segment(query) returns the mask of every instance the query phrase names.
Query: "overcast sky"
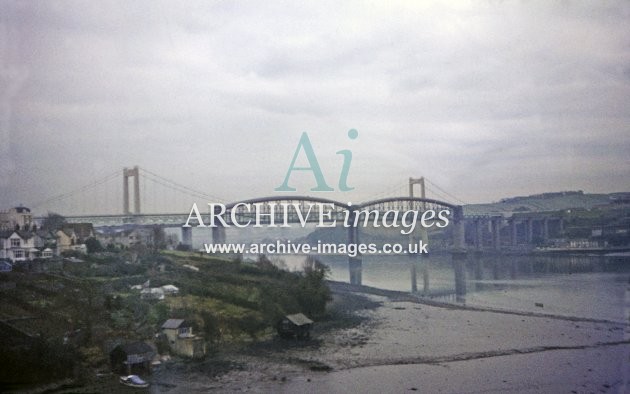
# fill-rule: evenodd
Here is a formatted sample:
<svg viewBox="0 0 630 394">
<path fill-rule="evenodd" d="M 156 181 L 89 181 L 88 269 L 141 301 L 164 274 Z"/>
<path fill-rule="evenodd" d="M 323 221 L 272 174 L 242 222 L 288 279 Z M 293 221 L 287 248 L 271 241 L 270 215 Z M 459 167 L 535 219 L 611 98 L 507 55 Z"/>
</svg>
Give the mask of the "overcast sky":
<svg viewBox="0 0 630 394">
<path fill-rule="evenodd" d="M 314 181 L 309 173 L 294 173 L 291 184 L 301 193 L 357 202 L 403 189 L 408 177 L 424 176 L 467 203 L 494 201 L 504 197 L 550 191 L 582 189 L 587 192 L 630 191 L 630 1 L 451 2 L 254 2 L 80 1 L 0 1 L 0 207 L 32 203 L 95 181 L 101 176 L 136 164 L 164 177 L 228 200 L 271 195 L 283 180 L 302 132 L 308 133 L 329 185 L 336 188 L 343 160 L 336 152 L 347 148 L 354 153 L 347 184 L 355 190 L 325 194 L 308 192 Z M 355 141 L 347 137 L 352 127 L 360 133 Z"/>
</svg>

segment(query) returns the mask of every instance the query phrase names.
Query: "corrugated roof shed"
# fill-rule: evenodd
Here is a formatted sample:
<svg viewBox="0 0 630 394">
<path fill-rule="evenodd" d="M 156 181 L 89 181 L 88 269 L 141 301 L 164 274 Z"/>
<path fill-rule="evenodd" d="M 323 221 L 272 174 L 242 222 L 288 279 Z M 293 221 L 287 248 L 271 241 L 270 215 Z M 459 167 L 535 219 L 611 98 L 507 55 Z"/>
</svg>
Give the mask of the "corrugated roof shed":
<svg viewBox="0 0 630 394">
<path fill-rule="evenodd" d="M 184 319 L 169 319 L 162 325 L 161 329 L 176 329 L 186 327 L 190 327 L 190 323 L 189 325 Z"/>
<path fill-rule="evenodd" d="M 301 313 L 296 314 L 288 315 L 285 317 L 291 321 L 291 322 L 297 326 L 300 326 L 309 324 L 313 324 L 313 321 Z"/>
<path fill-rule="evenodd" d="M 149 345 L 146 343 L 141 341 L 137 341 L 137 342 L 128 343 L 124 345 L 121 346 L 121 349 L 127 354 L 141 354 L 153 352 L 153 348 Z"/>
</svg>

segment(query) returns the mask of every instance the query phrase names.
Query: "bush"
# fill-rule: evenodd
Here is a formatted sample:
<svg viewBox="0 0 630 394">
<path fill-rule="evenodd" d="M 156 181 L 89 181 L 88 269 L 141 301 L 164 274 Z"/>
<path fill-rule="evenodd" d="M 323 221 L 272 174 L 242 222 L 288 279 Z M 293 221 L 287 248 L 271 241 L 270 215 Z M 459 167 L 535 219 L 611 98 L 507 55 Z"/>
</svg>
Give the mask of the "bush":
<svg viewBox="0 0 630 394">
<path fill-rule="evenodd" d="M 100 242 L 96 238 L 92 237 L 89 237 L 85 242 L 88 254 L 91 254 L 103 251 L 104 249 Z"/>
<path fill-rule="evenodd" d="M 305 261 L 304 266 L 304 274 L 298 283 L 298 290 L 297 299 L 304 313 L 311 316 L 317 316 L 322 315 L 325 311 L 326 303 L 332 299 L 330 290 L 326 284 L 325 280 L 330 271 L 328 267 L 312 256 L 308 256 Z"/>
<path fill-rule="evenodd" d="M 186 245 L 182 243 L 180 243 L 176 246 L 176 250 L 179 251 L 190 251 L 192 249 L 190 245 Z"/>
</svg>

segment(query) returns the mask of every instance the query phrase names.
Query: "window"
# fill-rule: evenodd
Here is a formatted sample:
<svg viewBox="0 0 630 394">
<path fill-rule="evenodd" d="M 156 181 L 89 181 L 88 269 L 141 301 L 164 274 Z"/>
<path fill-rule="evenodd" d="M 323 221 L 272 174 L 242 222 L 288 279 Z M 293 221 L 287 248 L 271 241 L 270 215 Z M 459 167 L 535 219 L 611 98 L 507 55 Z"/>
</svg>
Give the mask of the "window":
<svg viewBox="0 0 630 394">
<path fill-rule="evenodd" d="M 20 247 L 20 238 L 14 238 L 12 239 L 11 240 L 11 247 Z"/>
<path fill-rule="evenodd" d="M 24 251 L 22 250 L 14 250 L 13 253 L 15 259 L 20 259 L 24 258 Z"/>
</svg>

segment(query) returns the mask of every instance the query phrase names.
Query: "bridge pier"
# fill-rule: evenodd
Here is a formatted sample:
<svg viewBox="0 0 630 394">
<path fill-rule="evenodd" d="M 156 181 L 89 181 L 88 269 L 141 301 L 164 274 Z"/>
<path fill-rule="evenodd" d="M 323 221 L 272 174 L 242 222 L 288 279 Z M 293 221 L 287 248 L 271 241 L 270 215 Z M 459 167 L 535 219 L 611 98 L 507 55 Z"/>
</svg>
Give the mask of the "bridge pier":
<svg viewBox="0 0 630 394">
<path fill-rule="evenodd" d="M 482 250 L 483 246 L 483 226 L 486 222 L 484 220 L 480 218 L 476 218 L 474 221 L 474 245 L 476 250 Z"/>
<path fill-rule="evenodd" d="M 226 241 L 226 232 L 225 227 L 221 226 L 216 226 L 218 227 L 212 227 L 212 240 L 213 244 L 224 244 Z"/>
<path fill-rule="evenodd" d="M 420 254 L 410 254 L 409 257 L 410 277 L 411 281 L 411 293 L 418 293 L 417 275 L 418 277 L 418 266 L 420 266 L 420 270 L 422 274 L 423 289 L 422 294 L 428 297 L 430 288 L 429 283 L 429 263 L 428 259 Z M 414 237 L 410 238 L 410 244 L 418 243 L 418 239 Z"/>
<path fill-rule="evenodd" d="M 357 253 L 356 257 L 348 256 L 349 270 L 349 280 L 351 284 L 362 285 L 362 259 L 357 249 Z M 355 209 L 352 213 L 352 220 L 353 226 L 348 227 L 347 240 L 347 245 L 358 245 L 359 241 L 359 228 L 353 225 L 358 222 L 355 220 L 358 213 Z"/>
<path fill-rule="evenodd" d="M 454 208 L 453 215 L 453 247 L 454 251 L 465 251 L 465 231 L 463 210 L 463 206 L 458 206 Z"/>
<path fill-rule="evenodd" d="M 453 240 L 452 261 L 455 279 L 455 290 L 457 301 L 461 302 L 465 301 L 466 287 L 466 275 L 465 264 L 466 258 L 464 221 L 463 210 L 463 206 L 458 206 L 454 209 L 453 216 Z"/>
<path fill-rule="evenodd" d="M 496 250 L 500 250 L 501 248 L 501 233 L 500 235 L 502 220 L 504 220 L 501 217 L 497 218 L 493 218 L 491 221 L 492 243 L 494 249 Z"/>
<path fill-rule="evenodd" d="M 349 261 L 350 281 L 351 284 L 360 285 L 362 284 L 362 259 L 359 257 L 349 257 Z"/>
<path fill-rule="evenodd" d="M 429 261 L 427 257 L 419 253 L 414 254 L 410 254 L 409 258 L 411 285 L 411 293 L 418 293 L 417 274 L 419 264 L 422 275 L 423 287 L 422 296 L 428 296 L 430 289 L 429 283 L 430 283 L 429 272 L 430 274 L 429 265 Z M 412 236 L 410 238 L 410 244 L 417 244 L 421 239 L 424 244 L 428 244 L 428 234 L 425 229 L 420 229 L 420 238 Z"/>
<path fill-rule="evenodd" d="M 425 296 L 429 296 L 430 289 L 429 284 L 429 272 L 430 274 L 429 260 L 425 258 L 423 262 L 422 268 L 423 278 L 423 295 Z"/>
<path fill-rule="evenodd" d="M 184 245 L 192 249 L 192 227 L 181 227 L 182 243 Z"/>
<path fill-rule="evenodd" d="M 416 266 L 418 257 L 414 254 L 413 254 L 411 255 L 410 256 L 410 268 L 411 288 L 411 292 L 413 293 L 417 293 L 417 271 Z M 413 243 L 413 236 L 411 239 Z"/>
<path fill-rule="evenodd" d="M 527 244 L 531 244 L 533 242 L 534 226 L 534 220 L 533 218 L 529 218 L 525 220 L 526 232 L 526 238 Z"/>
<path fill-rule="evenodd" d="M 465 267 L 466 257 L 466 252 L 462 251 L 454 251 L 452 255 L 452 259 L 455 281 L 455 292 L 458 302 L 462 302 L 465 301 L 466 289 L 466 271 Z"/>
<path fill-rule="evenodd" d="M 518 242 L 517 235 L 518 235 L 517 230 L 517 223 L 515 218 L 511 218 L 509 222 L 510 226 L 511 242 L 512 247 L 516 247 Z"/>
<path fill-rule="evenodd" d="M 225 227 L 220 224 L 222 223 L 219 223 L 216 227 L 212 227 L 212 240 L 213 244 L 225 244 L 226 242 L 226 232 Z M 219 215 L 222 209 L 218 206 L 214 206 L 214 213 L 215 215 Z"/>
<path fill-rule="evenodd" d="M 474 277 L 476 282 L 475 283 L 475 289 L 478 291 L 482 290 L 483 286 L 483 284 L 479 282 L 484 279 L 483 278 L 483 270 L 482 253 L 478 252 L 474 254 Z"/>
</svg>

